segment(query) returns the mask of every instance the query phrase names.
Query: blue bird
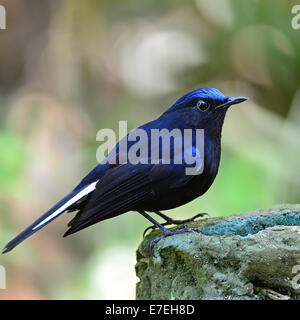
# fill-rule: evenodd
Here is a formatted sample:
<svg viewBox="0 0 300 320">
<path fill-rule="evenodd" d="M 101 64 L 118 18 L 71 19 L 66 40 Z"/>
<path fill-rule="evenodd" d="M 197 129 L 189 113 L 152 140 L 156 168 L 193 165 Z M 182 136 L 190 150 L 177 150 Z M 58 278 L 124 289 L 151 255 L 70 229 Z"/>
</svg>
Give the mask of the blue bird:
<svg viewBox="0 0 300 320">
<path fill-rule="evenodd" d="M 65 212 L 77 211 L 76 216 L 68 223 L 69 228 L 64 236 L 69 235 L 103 220 L 109 219 L 130 211 L 136 211 L 142 215 L 162 231 L 162 235 L 152 241 L 151 247 L 162 238 L 177 233 L 199 230 L 195 228 L 185 228 L 169 231 L 164 225 L 184 223 L 204 214 L 199 214 L 190 219 L 182 220 L 173 220 L 160 211 L 171 209 L 183 205 L 204 194 L 211 186 L 218 172 L 221 154 L 221 133 L 224 120 L 227 111 L 230 106 L 248 100 L 243 97 L 236 97 L 230 98 L 214 88 L 202 88 L 191 91 L 179 99 L 165 112 L 157 119 L 143 125 L 136 129 L 119 142 L 103 161 L 96 166 L 72 191 L 6 245 L 2 253 L 7 252 Z M 141 140 L 139 148 L 135 155 L 140 161 L 136 163 L 129 162 L 129 153 L 136 142 L 128 137 L 142 131 L 146 133 L 147 139 Z M 169 160 L 163 153 L 163 142 L 161 138 L 153 142 L 153 135 L 155 131 L 175 132 L 174 136 L 168 140 L 169 152 Z M 146 212 L 156 213 L 167 222 L 160 224 Z M 187 146 L 183 140 L 187 131 L 192 141 Z M 200 148 L 197 143 L 197 135 L 199 131 L 203 133 Z M 186 154 L 196 161 L 194 164 L 186 161 Z M 194 174 L 187 174 L 188 169 L 194 170 Z M 126 161 L 120 162 L 120 159 L 125 157 Z M 125 149 L 121 144 L 126 141 Z"/>
</svg>

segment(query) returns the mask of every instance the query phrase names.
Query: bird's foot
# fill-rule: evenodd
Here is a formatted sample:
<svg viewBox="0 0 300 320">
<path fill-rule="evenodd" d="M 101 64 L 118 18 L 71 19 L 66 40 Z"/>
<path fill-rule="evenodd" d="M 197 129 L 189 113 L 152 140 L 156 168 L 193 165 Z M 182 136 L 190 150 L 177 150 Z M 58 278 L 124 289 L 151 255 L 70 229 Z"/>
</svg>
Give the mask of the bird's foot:
<svg viewBox="0 0 300 320">
<path fill-rule="evenodd" d="M 174 225 L 183 225 L 186 223 L 195 221 L 197 218 L 206 216 L 210 217 L 211 216 L 207 213 L 200 213 L 190 218 L 182 220 L 179 220 L 173 219 L 160 213 L 160 215 L 167 221 L 161 225 L 163 226 Z M 159 227 L 155 226 L 157 225 L 153 225 L 146 228 L 143 233 L 143 238 L 144 238 L 148 230 L 153 230 Z"/>
<path fill-rule="evenodd" d="M 148 227 L 143 231 L 143 238 L 145 238 L 145 236 L 147 232 L 147 231 L 152 230 L 158 229 L 159 228 L 155 225 L 152 225 Z M 160 225 L 164 226 L 168 224 L 167 223 L 163 223 Z"/>
<path fill-rule="evenodd" d="M 197 218 L 206 216 L 206 214 L 209 218 L 211 216 L 207 213 L 199 213 L 192 217 L 187 219 L 181 220 L 176 220 L 169 217 L 168 218 L 167 220 L 166 218 L 166 223 L 169 225 L 173 224 L 176 225 L 184 224 L 186 223 L 195 221 Z"/>
<path fill-rule="evenodd" d="M 196 232 L 201 233 L 201 229 L 197 228 L 182 228 L 174 230 L 173 231 L 166 229 L 161 236 L 157 237 L 151 241 L 150 246 L 150 252 L 152 256 L 154 256 L 153 252 L 153 248 L 156 243 L 160 241 L 160 240 L 170 236 L 187 232 Z"/>
</svg>

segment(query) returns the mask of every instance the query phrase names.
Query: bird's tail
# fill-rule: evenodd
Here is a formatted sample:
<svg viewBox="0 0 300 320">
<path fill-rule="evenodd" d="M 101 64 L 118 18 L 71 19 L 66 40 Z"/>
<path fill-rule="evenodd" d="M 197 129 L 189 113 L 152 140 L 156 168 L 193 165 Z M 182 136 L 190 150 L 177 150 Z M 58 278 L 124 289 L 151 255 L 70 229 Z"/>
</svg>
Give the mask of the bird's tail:
<svg viewBox="0 0 300 320">
<path fill-rule="evenodd" d="M 94 182 L 81 188 L 76 188 L 64 198 L 55 205 L 34 222 L 17 236 L 6 245 L 2 252 L 2 253 L 6 253 L 12 250 L 16 246 L 22 242 L 27 238 L 45 226 L 60 215 L 69 208 L 81 199 L 90 193 L 95 190 L 98 181 Z"/>
</svg>

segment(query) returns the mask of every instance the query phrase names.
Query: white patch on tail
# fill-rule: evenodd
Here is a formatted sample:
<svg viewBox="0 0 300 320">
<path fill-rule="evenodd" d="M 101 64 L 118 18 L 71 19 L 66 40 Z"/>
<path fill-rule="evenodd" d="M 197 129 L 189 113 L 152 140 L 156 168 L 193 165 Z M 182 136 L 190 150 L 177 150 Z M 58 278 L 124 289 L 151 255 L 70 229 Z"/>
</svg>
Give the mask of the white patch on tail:
<svg viewBox="0 0 300 320">
<path fill-rule="evenodd" d="M 58 209 L 53 213 L 46 218 L 32 229 L 33 230 L 43 225 L 64 211 L 69 207 L 75 203 L 83 197 L 95 190 L 98 180 L 92 183 L 82 190 Z"/>
</svg>

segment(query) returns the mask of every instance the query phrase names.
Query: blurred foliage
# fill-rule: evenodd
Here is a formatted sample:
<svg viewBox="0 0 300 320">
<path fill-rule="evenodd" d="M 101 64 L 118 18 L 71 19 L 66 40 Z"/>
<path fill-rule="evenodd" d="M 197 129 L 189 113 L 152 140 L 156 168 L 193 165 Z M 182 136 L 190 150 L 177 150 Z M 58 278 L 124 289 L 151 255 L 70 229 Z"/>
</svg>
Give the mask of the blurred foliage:
<svg viewBox="0 0 300 320">
<path fill-rule="evenodd" d="M 97 131 L 102 128 L 118 129 L 118 120 L 128 120 L 129 130 L 160 115 L 171 103 L 184 93 L 194 88 L 211 86 L 216 87 L 229 95 L 244 95 L 250 98 L 248 103 L 231 109 L 224 124 L 222 161 L 217 179 L 209 191 L 202 197 L 182 207 L 167 212 L 175 217 L 185 218 L 200 212 L 208 212 L 212 215 L 221 215 L 267 207 L 286 202 L 299 203 L 300 126 L 300 53 L 299 31 L 291 29 L 293 1 L 271 0 L 222 0 L 166 1 L 142 0 L 111 1 L 47 0 L 1 0 L 7 11 L 7 30 L 0 30 L 0 222 L 0 242 L 2 246 L 72 188 L 86 173 L 96 165 Z M 0 290 L 0 299 L 129 298 L 134 298 L 136 278 L 134 274 L 135 250 L 148 223 L 143 217 L 132 212 L 103 222 L 66 239 L 60 237 L 72 215 L 64 215 L 9 254 L 1 257 L 0 262 L 7 270 L 7 290 Z"/>
<path fill-rule="evenodd" d="M 0 177 L 0 189 L 5 192 L 6 191 L 12 192 L 17 186 L 18 181 L 25 163 L 25 152 L 21 137 L 16 137 L 12 132 L 0 132 L 0 150 L 3 150 L 0 154 L 0 162 L 1 166 Z"/>
</svg>

